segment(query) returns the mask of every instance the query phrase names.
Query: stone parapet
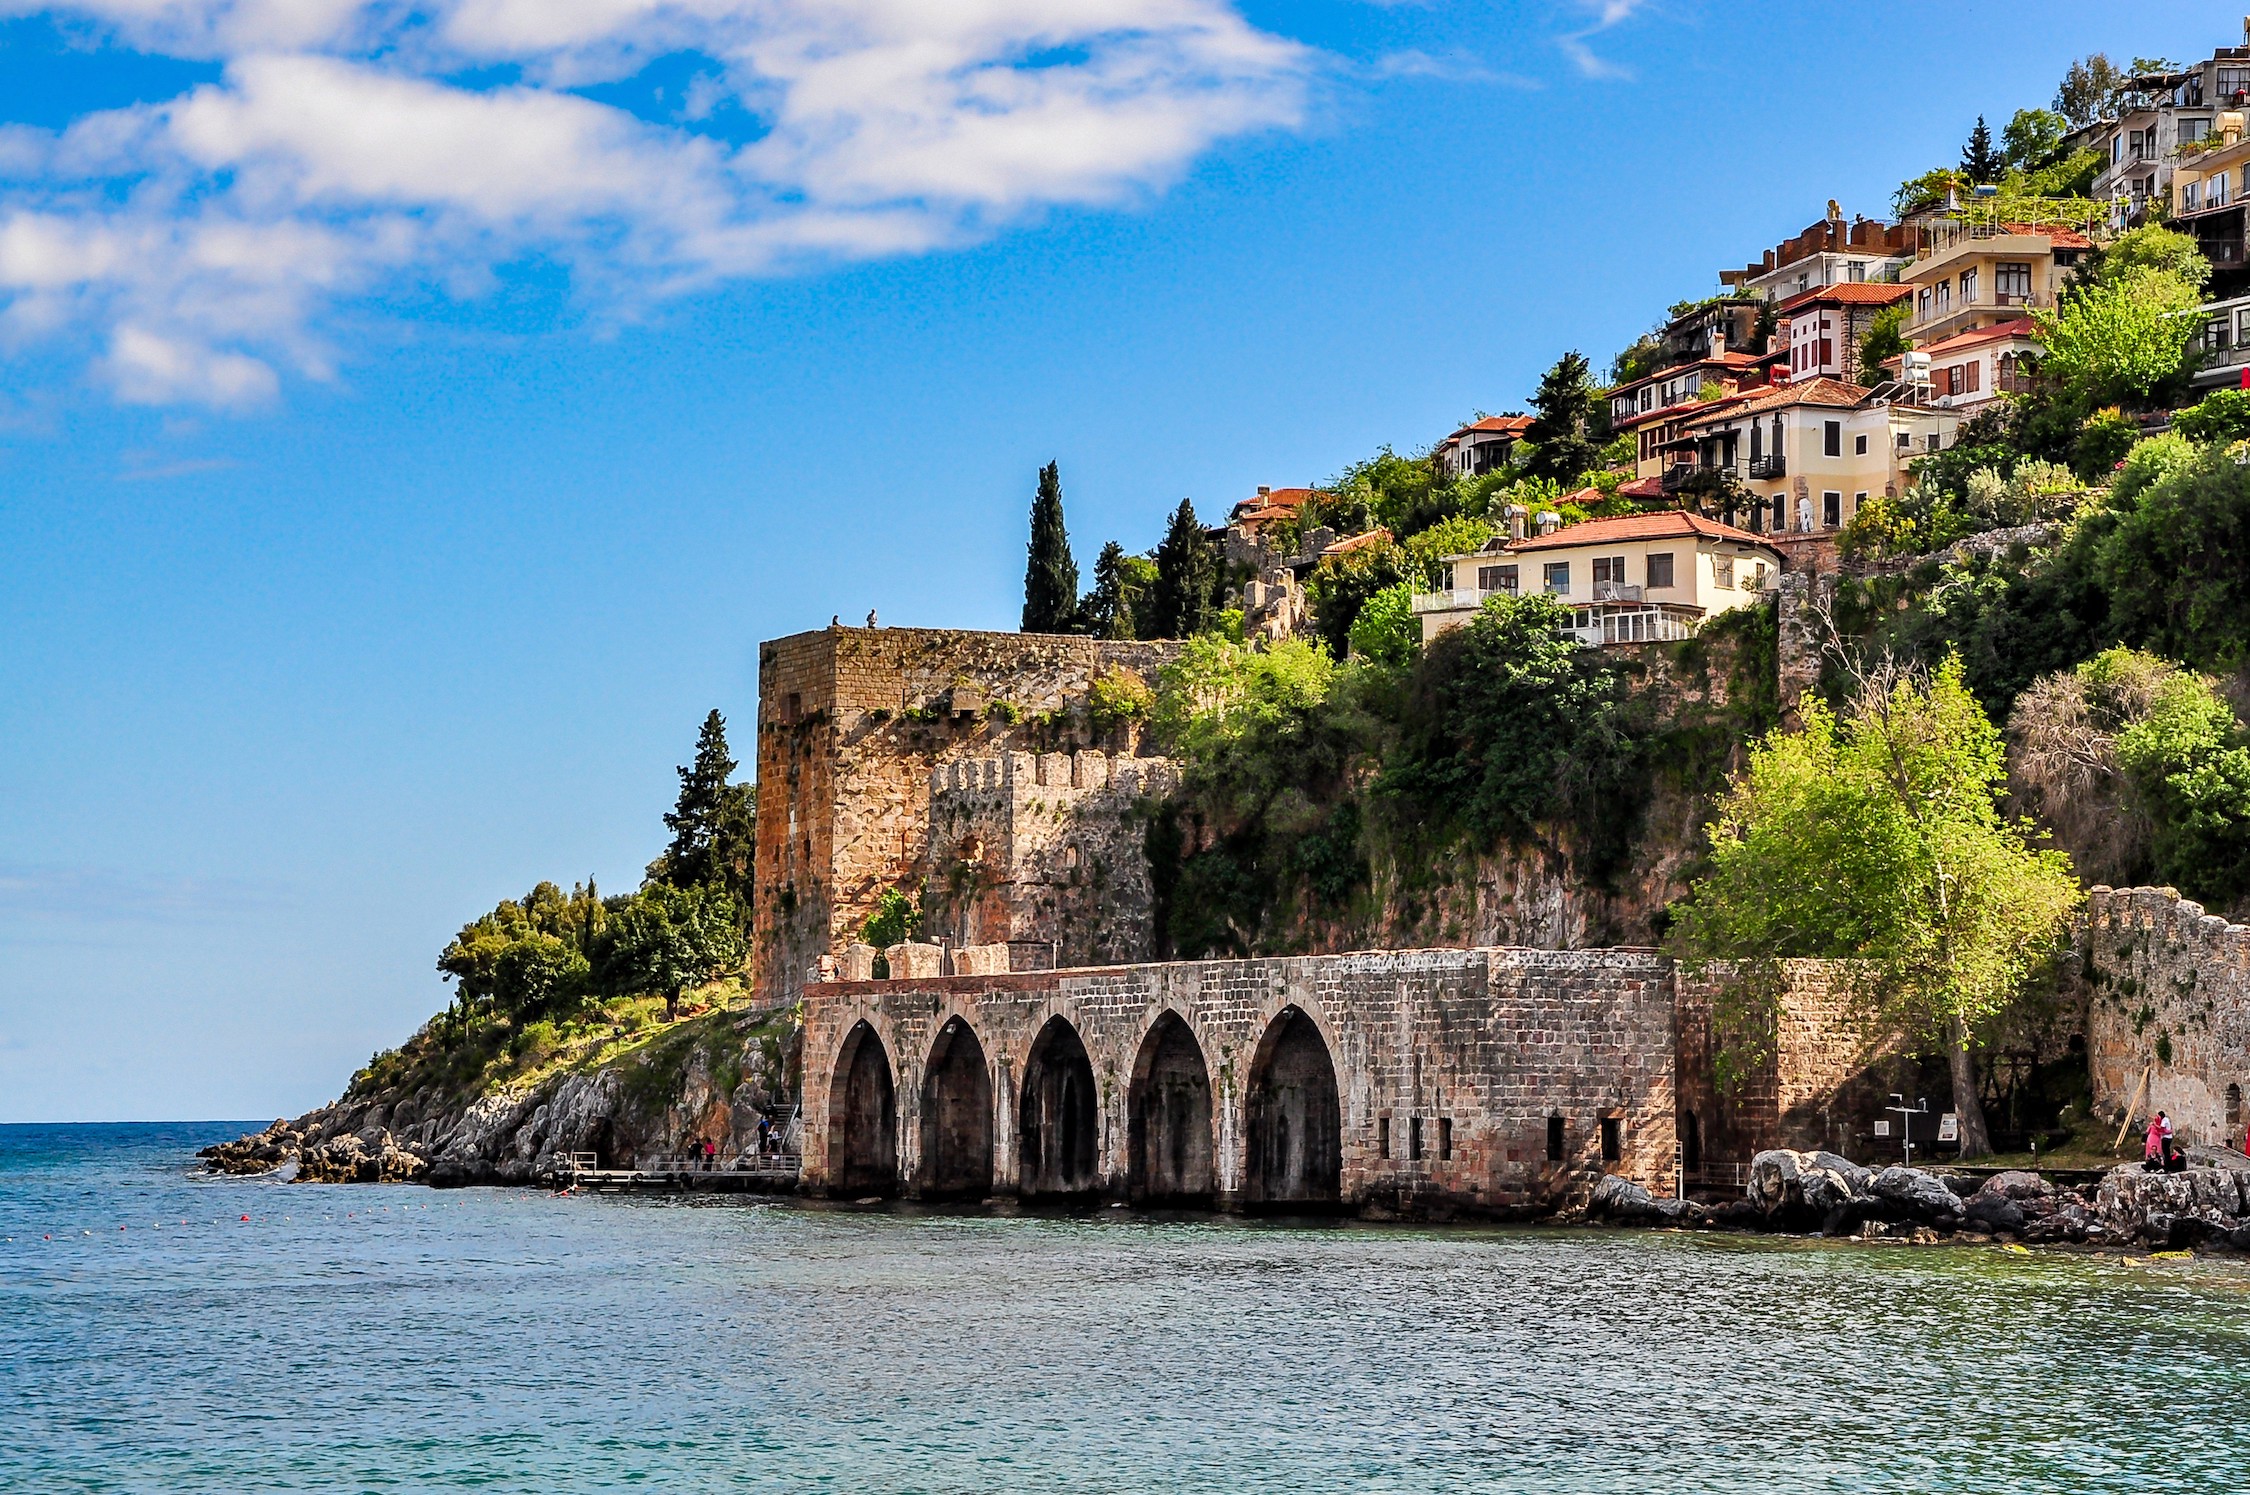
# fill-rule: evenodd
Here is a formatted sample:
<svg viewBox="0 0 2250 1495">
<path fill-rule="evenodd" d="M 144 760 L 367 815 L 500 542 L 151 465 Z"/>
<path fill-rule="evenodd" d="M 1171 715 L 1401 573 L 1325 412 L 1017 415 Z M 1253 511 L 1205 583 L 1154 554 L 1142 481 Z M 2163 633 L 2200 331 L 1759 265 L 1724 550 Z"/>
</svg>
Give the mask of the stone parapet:
<svg viewBox="0 0 2250 1495">
<path fill-rule="evenodd" d="M 2088 1057 L 2097 1113 L 2121 1122 L 2129 1111 L 2136 1121 L 2163 1109 L 2187 1142 L 2241 1147 L 2250 1119 L 2242 1097 L 2250 1082 L 2250 927 L 2216 916 L 2170 888 L 2093 888 L 2081 920 L 2081 978 L 2085 990 Z"/>
</svg>

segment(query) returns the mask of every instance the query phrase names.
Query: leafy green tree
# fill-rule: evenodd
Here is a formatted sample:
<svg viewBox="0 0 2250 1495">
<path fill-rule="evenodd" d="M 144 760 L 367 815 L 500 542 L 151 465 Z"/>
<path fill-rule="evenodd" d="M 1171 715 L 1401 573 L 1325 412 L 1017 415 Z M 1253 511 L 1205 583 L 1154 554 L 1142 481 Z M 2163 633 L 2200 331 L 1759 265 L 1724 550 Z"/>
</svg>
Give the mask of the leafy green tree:
<svg viewBox="0 0 2250 1495">
<path fill-rule="evenodd" d="M 1411 608 L 1414 586 L 1402 581 L 1375 594 L 1363 604 L 1349 631 L 1352 655 L 1397 667 L 1409 663 L 1420 644 L 1420 621 Z"/>
<path fill-rule="evenodd" d="M 565 895 L 554 883 L 543 881 L 521 900 L 504 900 L 490 912 L 465 925 L 441 953 L 436 968 L 456 985 L 456 1028 L 465 1030 L 473 1020 L 489 1013 L 516 1022 L 566 1016 L 593 992 L 585 949 L 604 929 L 606 915 L 591 882 Z"/>
<path fill-rule="evenodd" d="M 2201 293 L 2213 270 L 2194 236 L 2153 224 L 2133 229 L 2119 236 L 2100 252 L 2096 277 L 2107 282 L 2133 284 L 2138 275 L 2152 273 L 2172 276 L 2194 293 Z"/>
<path fill-rule="evenodd" d="M 681 887 L 651 882 L 637 893 L 613 904 L 594 964 L 595 978 L 605 990 L 617 994 L 657 994 L 665 998 L 667 1021 L 675 1020 L 683 992 L 739 970 L 748 952 L 742 933 L 742 910 L 724 888 L 708 884 Z"/>
<path fill-rule="evenodd" d="M 2098 572 L 2108 591 L 2119 636 L 2200 668 L 2231 670 L 2250 662 L 2250 570 L 2243 558 L 2250 555 L 2250 468 L 2237 463 L 2225 448 L 2207 448 L 2134 495 L 2098 551 Z M 2112 508 L 2122 506 L 2113 488 Z"/>
<path fill-rule="evenodd" d="M 2184 378 L 2189 347 L 2199 328 L 2190 314 L 2201 299 L 2194 287 L 2168 271 L 2131 268 L 2069 293 L 2057 309 L 2035 309 L 2033 316 L 2048 353 L 2041 367 L 2046 375 L 2081 392 L 2089 404 L 2145 405 Z"/>
<path fill-rule="evenodd" d="M 1911 300 L 1903 299 L 1897 303 L 1879 310 L 1870 319 L 1859 347 L 1860 383 L 1870 386 L 1880 384 L 1890 377 L 1883 368 L 1886 361 L 1900 357 L 1909 347 L 1903 330 L 1911 310 Z"/>
<path fill-rule="evenodd" d="M 1950 167 L 1939 167 L 1903 182 L 1894 194 L 1893 207 L 1896 214 L 1903 217 L 1944 203 L 1949 194 L 1965 190 L 1968 183 L 1962 172 Z"/>
<path fill-rule="evenodd" d="M 2196 405 L 2176 414 L 2173 421 L 2174 430 L 2191 441 L 2201 444 L 2226 444 L 2250 438 L 2250 391 L 2239 389 L 2221 389 L 2213 392 Z"/>
<path fill-rule="evenodd" d="M 1030 533 L 1021 632 L 1059 634 L 1075 631 L 1079 572 L 1071 554 L 1065 526 L 1058 464 L 1051 462 L 1042 467 L 1030 517 Z"/>
<path fill-rule="evenodd" d="M 2003 154 L 2008 165 L 2029 173 L 2052 165 L 2063 157 L 2063 142 L 2070 129 L 2069 121 L 2054 111 L 2039 109 L 2017 110 L 2002 131 Z"/>
<path fill-rule="evenodd" d="M 1106 542 L 1095 563 L 1093 589 L 1082 598 L 1077 608 L 1081 628 L 1096 637 L 1117 640 L 1137 638 L 1143 621 L 1153 618 L 1149 597 L 1156 577 L 1156 566 L 1148 557 L 1129 555 L 1117 541 Z"/>
<path fill-rule="evenodd" d="M 2169 679 L 2146 716 L 2119 733 L 2114 746 L 2118 760 L 2151 812 L 2156 876 L 2204 902 L 2239 911 L 2250 896 L 2250 750 L 2233 710 L 2207 679 L 2181 671 Z"/>
<path fill-rule="evenodd" d="M 662 818 L 673 839 L 646 872 L 647 879 L 681 887 L 714 884 L 724 887 L 741 903 L 748 905 L 755 858 L 756 785 L 730 782 L 737 765 L 729 750 L 723 715 L 714 708 L 701 725 L 693 764 L 676 769 L 681 782 L 675 807 Z"/>
<path fill-rule="evenodd" d="M 1598 455 L 1596 399 L 1586 358 L 1572 350 L 1546 372 L 1531 403 L 1534 415 L 1524 437 L 1535 448 L 1525 466 L 1526 475 L 1572 485 L 1597 464 Z"/>
<path fill-rule="evenodd" d="M 2073 128 L 2092 124 L 2106 113 L 2126 82 L 2127 74 L 2120 70 L 2101 52 L 2071 63 L 2056 93 L 2053 106 Z"/>
<path fill-rule="evenodd" d="M 1444 633 L 1423 649 L 1401 715 L 1401 737 L 1375 789 L 1412 840 L 1462 835 L 1479 851 L 1507 841 L 1536 840 L 1549 822 L 1576 833 L 1587 865 L 1600 873 L 1621 852 L 1639 811 L 1646 784 L 1624 682 L 1596 650 L 1583 649 L 1564 632 L 1570 614 L 1550 597 L 1537 594 L 1490 599 L 1467 626 Z"/>
<path fill-rule="evenodd" d="M 1219 577 L 1219 555 L 1197 518 L 1191 500 L 1183 499 L 1174 513 L 1156 555 L 1156 575 L 1150 598 L 1155 638 L 1190 638 L 1209 629 L 1217 622 L 1215 592 Z"/>
<path fill-rule="evenodd" d="M 1961 172 L 1972 184 L 1997 183 L 2005 170 L 2002 158 L 1994 147 L 1992 136 L 1984 118 L 1981 114 L 1964 149 L 1960 165 Z"/>
<path fill-rule="evenodd" d="M 1975 1031 L 2010 1006 L 2057 945 L 2080 895 L 2065 855 L 2031 848 L 2025 825 L 2002 816 L 2003 741 L 1966 687 L 1958 661 L 1949 661 L 1930 676 L 1881 672 L 1864 683 L 1841 718 L 1816 701 L 1806 707 L 1802 729 L 1768 736 L 1729 791 L 1710 830 L 1710 869 L 1675 912 L 1672 937 L 1695 963 L 1722 962 L 1722 1019 L 1737 1061 L 1770 1053 L 1784 960 L 1806 957 L 1846 961 L 1846 986 L 1875 1027 L 1918 1040 L 1941 1040 L 1949 1056 L 1963 1158 L 1990 1152 L 1970 1048 Z"/>
<path fill-rule="evenodd" d="M 1305 589 L 1317 634 L 1333 657 L 1348 656 L 1352 626 L 1369 599 L 1397 583 L 1418 581 L 1422 574 L 1421 563 L 1404 547 L 1388 539 L 1360 546 L 1346 553 L 1323 558 L 1308 577 Z"/>
</svg>

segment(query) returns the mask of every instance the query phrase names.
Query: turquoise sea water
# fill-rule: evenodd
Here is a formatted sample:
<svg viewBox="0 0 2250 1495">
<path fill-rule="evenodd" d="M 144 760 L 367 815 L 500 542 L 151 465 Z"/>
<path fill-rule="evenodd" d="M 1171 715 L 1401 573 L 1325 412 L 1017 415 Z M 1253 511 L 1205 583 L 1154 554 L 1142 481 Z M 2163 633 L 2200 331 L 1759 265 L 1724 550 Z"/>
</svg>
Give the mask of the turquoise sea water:
<svg viewBox="0 0 2250 1495">
<path fill-rule="evenodd" d="M 837 1491 L 2173 1491 L 2250 1485 L 2250 1271 L 2235 1266 L 1667 1235 L 1158 1220 L 1107 1209 L 1072 1218 L 839 1211 L 725 1200 L 558 1199 L 541 1192 L 287 1185 L 199 1176 L 192 1151 L 243 1126 L 0 1127 L 0 1491 L 832 1490 Z"/>
</svg>

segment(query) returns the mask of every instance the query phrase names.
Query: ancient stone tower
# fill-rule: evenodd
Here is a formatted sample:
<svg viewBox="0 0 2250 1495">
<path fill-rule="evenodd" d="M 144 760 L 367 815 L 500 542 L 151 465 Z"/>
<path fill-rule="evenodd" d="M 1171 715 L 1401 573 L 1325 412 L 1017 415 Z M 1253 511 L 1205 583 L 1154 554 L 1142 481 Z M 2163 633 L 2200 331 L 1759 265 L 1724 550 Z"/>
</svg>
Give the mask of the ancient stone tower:
<svg viewBox="0 0 2250 1495">
<path fill-rule="evenodd" d="M 855 939 L 883 891 L 895 888 L 921 900 L 932 885 L 931 812 L 938 768 L 959 759 L 1014 762 L 1008 755 L 1103 750 L 1104 762 L 1135 758 L 1141 746 L 1138 723 L 1094 707 L 1095 681 L 1128 677 L 1147 687 L 1178 649 L 1175 644 L 974 631 L 832 627 L 761 644 L 757 768 L 760 797 L 756 852 L 755 967 L 763 1000 L 785 1001 L 818 972 L 820 961 Z M 1020 884 L 1033 906 L 1042 901 L 1011 859 L 995 886 Z M 1037 873 L 1045 864 L 1036 853 L 1023 867 Z M 1071 769 L 1067 793 L 1081 794 Z M 1066 836 L 1055 853 L 1068 859 Z M 931 934 L 955 938 L 942 924 Z"/>
</svg>

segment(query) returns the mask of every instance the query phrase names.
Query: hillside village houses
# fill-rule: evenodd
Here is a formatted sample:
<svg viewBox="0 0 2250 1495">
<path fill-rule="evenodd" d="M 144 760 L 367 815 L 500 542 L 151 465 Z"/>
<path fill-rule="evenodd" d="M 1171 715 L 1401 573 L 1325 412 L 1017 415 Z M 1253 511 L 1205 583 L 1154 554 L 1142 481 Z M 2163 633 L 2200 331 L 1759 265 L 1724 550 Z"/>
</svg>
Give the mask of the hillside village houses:
<svg viewBox="0 0 2250 1495">
<path fill-rule="evenodd" d="M 1453 432 L 1437 446 L 1433 455 L 1452 475 L 1463 478 L 1482 476 L 1508 465 L 1516 445 L 1531 422 L 1528 416 L 1512 414 L 1481 418 Z"/>
<path fill-rule="evenodd" d="M 1689 512 L 1675 510 L 1591 520 L 1560 529 L 1544 514 L 1538 533 L 1525 535 L 1523 515 L 1512 515 L 1511 535 L 1495 539 L 1480 551 L 1448 558 L 1444 564 L 1445 589 L 1412 599 L 1424 642 L 1468 622 L 1490 597 L 1541 591 L 1572 608 L 1570 632 L 1589 646 L 1675 640 L 1691 636 L 1711 615 L 1758 602 L 1781 566 L 1781 554 L 1751 534 Z"/>
</svg>

